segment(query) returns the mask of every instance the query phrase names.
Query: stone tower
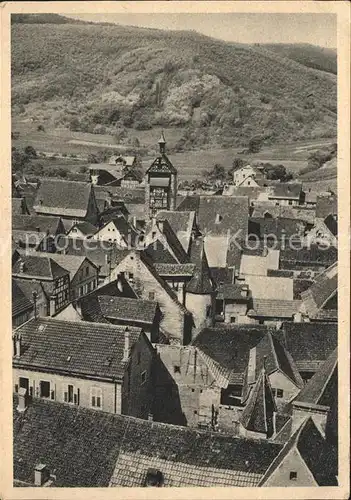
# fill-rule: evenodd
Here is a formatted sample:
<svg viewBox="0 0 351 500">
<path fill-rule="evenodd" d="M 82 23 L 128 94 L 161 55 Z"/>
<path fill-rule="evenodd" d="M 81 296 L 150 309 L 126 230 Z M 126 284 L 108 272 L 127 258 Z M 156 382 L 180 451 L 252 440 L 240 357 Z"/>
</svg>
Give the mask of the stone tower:
<svg viewBox="0 0 351 500">
<path fill-rule="evenodd" d="M 176 210 L 177 182 L 177 171 L 169 159 L 166 154 L 166 142 L 163 131 L 158 142 L 159 146 L 159 154 L 145 173 L 145 183 L 146 197 L 145 195 L 146 210 L 150 217 L 152 216 L 160 210 Z"/>
</svg>

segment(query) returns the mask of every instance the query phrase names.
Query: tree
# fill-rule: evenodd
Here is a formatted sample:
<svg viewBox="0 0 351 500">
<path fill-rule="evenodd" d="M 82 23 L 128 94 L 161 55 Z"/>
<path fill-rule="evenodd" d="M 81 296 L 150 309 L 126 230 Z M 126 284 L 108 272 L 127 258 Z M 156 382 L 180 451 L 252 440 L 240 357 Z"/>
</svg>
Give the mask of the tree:
<svg viewBox="0 0 351 500">
<path fill-rule="evenodd" d="M 214 181 L 218 180 L 221 181 L 225 181 L 227 176 L 227 174 L 225 168 L 220 164 L 215 164 L 212 170 L 210 171 L 204 171 L 204 176 L 208 178 L 210 181 Z"/>
<path fill-rule="evenodd" d="M 262 146 L 263 137 L 258 137 L 258 136 L 250 139 L 248 146 L 248 151 L 251 153 L 255 153 L 259 152 Z"/>
<path fill-rule="evenodd" d="M 289 172 L 287 172 L 285 166 L 283 165 L 273 165 L 269 163 L 265 163 L 264 165 L 263 163 L 263 172 L 267 180 L 279 180 L 282 182 L 286 182 L 292 179 L 293 175 Z"/>
<path fill-rule="evenodd" d="M 35 149 L 31 146 L 29 145 L 25 147 L 24 152 L 28 157 L 29 158 L 37 158 L 37 153 Z"/>
<path fill-rule="evenodd" d="M 234 158 L 232 165 L 233 166 L 229 169 L 228 174 L 231 175 L 237 170 L 245 166 L 248 163 L 242 158 Z"/>
</svg>

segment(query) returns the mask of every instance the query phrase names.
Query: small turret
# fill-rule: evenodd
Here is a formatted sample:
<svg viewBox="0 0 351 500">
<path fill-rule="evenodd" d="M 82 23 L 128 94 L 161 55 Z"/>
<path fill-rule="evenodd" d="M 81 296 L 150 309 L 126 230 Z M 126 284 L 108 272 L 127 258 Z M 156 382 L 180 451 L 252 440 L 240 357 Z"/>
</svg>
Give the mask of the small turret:
<svg viewBox="0 0 351 500">
<path fill-rule="evenodd" d="M 165 154 L 166 142 L 164 135 L 164 133 L 162 130 L 161 135 L 161 136 L 158 142 L 160 151 L 161 154 Z"/>
</svg>

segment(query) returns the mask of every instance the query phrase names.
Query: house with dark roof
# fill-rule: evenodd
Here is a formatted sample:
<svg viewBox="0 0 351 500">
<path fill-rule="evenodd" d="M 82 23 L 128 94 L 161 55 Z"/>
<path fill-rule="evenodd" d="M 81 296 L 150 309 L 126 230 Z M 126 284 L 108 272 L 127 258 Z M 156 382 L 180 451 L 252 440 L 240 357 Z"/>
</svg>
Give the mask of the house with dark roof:
<svg viewBox="0 0 351 500">
<path fill-rule="evenodd" d="M 16 281 L 17 280 L 12 279 L 12 327 L 16 328 L 30 319 L 33 314 L 34 309 L 32 301 L 27 297 Z"/>
<path fill-rule="evenodd" d="M 274 335 L 278 338 L 292 357 L 302 378 L 306 381 L 310 379 L 319 369 L 328 357 L 337 347 L 338 335 L 338 326 L 336 323 L 320 322 L 307 322 L 303 323 L 293 322 L 284 322 L 280 330 L 277 330 Z"/>
<path fill-rule="evenodd" d="M 334 350 L 316 372 L 313 376 L 306 384 L 294 400 L 292 404 L 292 432 L 307 418 L 311 417 L 324 437 L 326 429 L 329 412 L 337 399 L 338 389 L 338 356 L 337 349 Z"/>
<path fill-rule="evenodd" d="M 68 232 L 67 233 L 67 237 L 72 238 L 89 238 L 95 234 L 97 230 L 97 227 L 90 223 L 85 221 L 81 222 L 78 222 L 72 225 Z"/>
<path fill-rule="evenodd" d="M 302 423 L 282 449 L 270 466 L 260 481 L 258 485 L 266 487 L 295 487 L 338 486 L 337 477 L 338 473 L 337 456 L 336 452 L 323 437 L 311 418 L 308 418 Z"/>
<path fill-rule="evenodd" d="M 65 228 L 60 217 L 47 217 L 35 215 L 27 215 L 14 215 L 12 218 L 12 237 L 20 248 L 26 248 L 40 251 L 44 251 L 52 253 L 56 251 L 55 238 L 65 233 Z"/>
<path fill-rule="evenodd" d="M 257 486 L 267 470 L 282 449 L 282 445 L 241 438 L 134 418 L 127 416 L 107 413 L 42 399 L 33 398 L 25 412 L 18 411 L 18 398 L 14 398 L 13 424 L 14 434 L 14 472 L 15 486 L 35 486 L 35 471 L 41 463 L 40 472 L 46 469 L 48 481 L 43 484 L 55 487 L 140 487 L 151 486 L 170 487 L 195 486 L 202 487 L 227 486 L 244 487 Z"/>
<path fill-rule="evenodd" d="M 303 381 L 300 375 L 293 359 L 289 353 L 278 339 L 269 332 L 259 341 L 257 345 L 251 348 L 245 374 L 242 396 L 242 400 L 245 404 L 254 388 L 256 383 L 261 373 L 263 367 L 270 383 L 277 407 L 281 410 L 296 397 L 303 386 Z"/>
<path fill-rule="evenodd" d="M 273 202 L 277 206 L 296 206 L 302 204 L 303 198 L 302 184 L 296 183 L 276 183 L 273 188 L 273 192 L 269 193 L 268 196 L 269 201 Z"/>
<path fill-rule="evenodd" d="M 190 254 L 190 249 L 192 238 L 199 236 L 199 231 L 197 226 L 196 215 L 195 211 L 182 211 L 160 210 L 155 214 L 156 220 L 167 220 L 167 221 L 176 235 L 181 244 L 188 255 Z"/>
<path fill-rule="evenodd" d="M 336 247 L 332 246 L 320 246 L 312 243 L 310 246 L 304 246 L 297 248 L 291 248 L 289 245 L 280 249 L 279 258 L 279 269 L 284 270 L 290 270 L 294 272 L 294 275 L 304 275 L 305 279 L 309 277 L 313 277 L 316 273 L 322 272 L 338 260 L 338 252 Z"/>
<path fill-rule="evenodd" d="M 251 322 L 248 320 L 247 313 L 252 300 L 250 291 L 248 285 L 244 283 L 224 283 L 218 287 L 218 291 L 216 297 L 216 321 L 222 321 L 225 323 L 244 323 Z"/>
<path fill-rule="evenodd" d="M 301 300 L 289 300 L 267 299 L 253 299 L 250 308 L 247 312 L 248 319 L 249 318 L 260 324 L 264 324 L 275 325 L 283 321 L 293 321 L 295 317 L 299 314 L 299 310 L 301 306 Z"/>
<path fill-rule="evenodd" d="M 306 236 L 306 246 L 313 244 L 321 245 L 322 247 L 326 246 L 330 246 L 337 247 L 338 225 L 337 220 L 330 214 L 324 219 L 316 218 L 314 226 L 309 230 Z"/>
<path fill-rule="evenodd" d="M 63 221 L 87 221 L 94 225 L 97 221 L 98 217 L 98 210 L 93 189 L 90 183 L 74 181 L 43 179 L 37 192 L 33 208 L 38 215 L 53 216 L 61 217 Z"/>
<path fill-rule="evenodd" d="M 117 326 L 105 323 L 75 322 L 58 320 L 50 318 L 31 319 L 17 329 L 14 334 L 13 374 L 14 392 L 18 394 L 21 388 L 25 389 L 29 397 L 46 399 L 107 412 L 128 414 L 147 419 L 152 401 L 152 386 L 151 371 L 154 355 L 154 350 L 147 337 L 140 328 Z"/>
<path fill-rule="evenodd" d="M 155 267 L 150 259 L 144 251 L 132 250 L 115 266 L 110 274 L 110 280 L 116 279 L 119 274 L 123 272 L 133 288 L 141 299 L 154 301 L 158 302 L 162 313 L 161 328 L 171 343 L 177 343 L 186 344 L 190 342 L 194 323 L 193 317 L 191 313 L 179 300 L 177 294 L 157 272 Z"/>
<path fill-rule="evenodd" d="M 305 291 L 301 293 L 302 304 L 300 311 L 303 316 L 307 316 L 311 321 L 337 321 L 338 274 L 338 266 L 336 262 L 319 274 L 312 285 Z"/>
<path fill-rule="evenodd" d="M 174 262 L 183 263 L 189 262 L 189 257 L 167 219 L 162 219 L 154 217 L 146 227 L 143 243 L 144 247 L 149 247 L 157 243 L 161 244 L 168 252 L 174 258 Z"/>
<path fill-rule="evenodd" d="M 12 267 L 12 276 L 17 279 L 31 283 L 35 282 L 40 284 L 45 291 L 45 296 L 49 302 L 49 306 L 46 310 L 46 314 L 52 316 L 61 310 L 69 303 L 70 297 L 70 272 L 62 267 L 52 259 L 50 254 L 33 253 L 29 255 L 21 254 Z"/>
<path fill-rule="evenodd" d="M 92 237 L 92 239 L 101 241 L 105 241 L 109 242 L 114 243 L 121 249 L 126 248 L 130 248 L 134 247 L 137 242 L 138 244 L 138 232 L 135 227 L 132 226 L 122 214 L 113 218 L 107 222 L 103 226 L 98 229 Z"/>
</svg>

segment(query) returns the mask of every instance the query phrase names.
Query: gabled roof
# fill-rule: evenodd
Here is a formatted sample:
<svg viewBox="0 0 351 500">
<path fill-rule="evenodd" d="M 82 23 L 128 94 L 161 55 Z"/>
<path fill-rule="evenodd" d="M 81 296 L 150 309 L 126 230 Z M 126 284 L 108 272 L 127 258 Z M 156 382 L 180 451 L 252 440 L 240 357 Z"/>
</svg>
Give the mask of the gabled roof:
<svg viewBox="0 0 351 500">
<path fill-rule="evenodd" d="M 156 225 L 159 230 L 162 234 L 166 241 L 168 246 L 171 250 L 175 257 L 179 263 L 184 263 L 189 262 L 188 256 L 181 244 L 175 232 L 172 228 L 170 224 L 167 219 L 156 219 Z M 151 230 L 155 227 L 151 221 L 150 226 L 145 231 Z"/>
<path fill-rule="evenodd" d="M 232 300 L 243 302 L 248 302 L 251 298 L 250 292 L 247 285 L 239 283 L 234 284 L 232 283 L 224 283 L 218 287 L 218 292 L 216 297 L 217 299 Z"/>
<path fill-rule="evenodd" d="M 337 294 L 338 280 L 338 272 L 337 261 L 318 276 L 312 286 L 307 290 L 301 293 L 301 297 L 303 301 L 305 309 L 310 318 L 316 317 L 319 311 L 325 307 L 329 300 L 333 298 Z"/>
<path fill-rule="evenodd" d="M 338 325 L 335 323 L 309 322 L 300 323 L 288 322 L 284 322 L 281 329 L 274 334 L 279 338 L 294 360 L 299 370 L 309 370 L 316 371 L 322 363 L 334 350 L 337 346 L 337 337 Z"/>
<path fill-rule="evenodd" d="M 248 230 L 249 204 L 248 197 L 244 196 L 236 196 L 230 197 L 218 195 L 196 195 L 192 196 L 187 196 L 176 209 L 180 211 L 195 211 L 198 216 L 199 230 L 212 235 L 227 235 L 229 230 L 232 237 L 239 231 L 238 239 L 244 239 L 247 234 Z"/>
<path fill-rule="evenodd" d="M 126 243 L 130 243 L 130 245 L 134 246 L 138 233 L 134 227 L 127 221 L 124 215 L 120 214 L 112 218 L 105 223 L 106 224 L 94 233 L 96 237 L 99 233 L 99 232 L 103 231 L 106 226 L 113 224 L 125 241 Z"/>
<path fill-rule="evenodd" d="M 244 410 L 240 417 L 240 421 L 244 428 L 248 430 L 260 433 L 265 433 L 269 437 L 274 433 L 274 414 L 277 410 L 272 392 L 270 383 L 264 368 L 263 366 L 253 389 L 251 392 Z"/>
<path fill-rule="evenodd" d="M 156 219 L 159 220 L 166 219 L 179 240 L 185 251 L 188 252 L 190 244 L 192 231 L 195 221 L 195 211 L 159 211 L 156 215 Z"/>
<path fill-rule="evenodd" d="M 28 311 L 33 310 L 33 305 L 31 301 L 27 297 L 16 281 L 16 280 L 12 279 L 12 317 L 18 316 Z"/>
<path fill-rule="evenodd" d="M 92 190 L 91 184 L 83 182 L 60 180 L 43 179 L 37 193 L 34 208 L 37 213 L 44 213 L 61 215 L 66 216 L 70 216 L 85 217 L 88 209 L 88 205 Z"/>
<path fill-rule="evenodd" d="M 302 184 L 296 183 L 278 183 L 273 186 L 273 193 L 269 194 L 268 197 L 271 198 L 289 199 L 294 200 L 299 200 L 301 194 L 302 188 Z"/>
<path fill-rule="evenodd" d="M 326 248 L 315 244 L 308 245 L 310 246 L 296 249 L 292 248 L 288 245 L 284 248 L 280 248 L 280 268 L 287 268 L 302 265 L 309 265 L 314 264 L 324 266 L 329 266 L 337 261 L 338 257 L 338 252 L 336 247 L 330 246 Z"/>
<path fill-rule="evenodd" d="M 177 264 L 177 260 L 175 258 L 171 253 L 163 244 L 158 238 L 157 240 L 147 246 L 144 250 L 147 255 L 152 261 L 155 265 L 158 264 L 165 264 L 169 265 L 173 264 Z"/>
<path fill-rule="evenodd" d="M 204 248 L 204 243 L 202 239 L 199 238 L 192 242 L 191 254 L 190 258 L 191 262 L 195 264 L 195 269 L 192 278 L 186 286 L 187 293 L 200 294 L 210 294 L 214 292 L 215 288 L 214 282 L 213 282 L 208 264 L 206 254 Z"/>
<path fill-rule="evenodd" d="M 87 322 L 62 321 L 51 318 L 31 319 L 16 330 L 21 334 L 23 354 L 18 358 L 13 358 L 14 367 L 28 366 L 45 371 L 45 369 L 52 370 L 59 373 L 69 373 L 76 376 L 87 376 L 93 378 L 113 379 L 122 377 L 124 373 L 124 367 L 123 356 L 126 328 L 130 336 L 130 348 L 135 343 L 141 334 L 142 329 L 133 327 L 122 327 L 112 325 Z"/>
<path fill-rule="evenodd" d="M 117 320 L 134 321 L 137 323 L 142 323 L 153 324 L 157 310 L 157 303 L 153 301 L 123 297 L 114 297 L 103 295 L 105 296 L 98 296 L 98 302 L 103 316 L 108 319 Z"/>
<path fill-rule="evenodd" d="M 324 220 L 324 223 L 325 225 L 329 230 L 333 236 L 337 236 L 338 232 L 338 224 L 334 217 L 332 215 L 328 215 Z"/>
<path fill-rule="evenodd" d="M 176 175 L 177 171 L 168 157 L 165 153 L 160 153 L 152 163 L 148 169 L 146 170 L 146 174 L 150 174 L 157 173 L 157 174 L 168 173 Z"/>
<path fill-rule="evenodd" d="M 303 386 L 303 382 L 295 364 L 294 361 L 284 347 L 276 337 L 269 332 L 268 332 L 257 345 L 255 348 L 255 380 L 257 380 L 262 369 L 264 367 L 265 371 L 268 375 L 278 370 L 285 374 L 297 387 L 302 388 Z"/>
<path fill-rule="evenodd" d="M 50 258 L 56 262 L 61 267 L 69 272 L 71 281 L 73 279 L 80 268 L 85 261 L 95 268 L 98 267 L 85 256 L 81 256 L 65 254 L 54 253 L 50 254 Z M 36 252 L 41 256 L 47 255 L 47 254 L 40 252 Z"/>
<path fill-rule="evenodd" d="M 253 317 L 271 317 L 283 319 L 292 319 L 293 315 L 298 312 L 301 305 L 301 301 L 297 300 L 287 300 L 265 299 L 253 299 L 252 309 L 248 310 L 248 316 Z"/>
<path fill-rule="evenodd" d="M 333 403 L 335 396 L 337 393 L 337 368 L 338 358 L 337 348 L 336 348 L 307 383 L 295 399 L 294 403 L 303 403 L 307 404 L 327 406 L 331 407 Z"/>
<path fill-rule="evenodd" d="M 279 217 L 277 218 L 266 218 L 250 218 L 249 223 L 249 233 L 255 234 L 260 238 L 268 237 L 272 238 L 274 234 L 279 240 L 284 237 L 289 238 L 294 237 L 299 238 L 303 238 L 307 224 L 302 220 Z"/>
<path fill-rule="evenodd" d="M 24 413 L 16 412 L 17 398 L 14 398 L 13 424 L 14 434 L 14 479 L 33 484 L 33 469 L 40 462 L 44 462 L 51 471 L 55 470 L 57 478 L 52 486 L 61 487 L 144 486 L 147 471 L 151 466 L 164 472 L 164 486 L 255 486 L 283 447 L 281 445 L 200 431 L 186 427 L 181 427 L 138 419 L 40 399 L 33 399 Z"/>
<path fill-rule="evenodd" d="M 58 264 L 51 258 L 51 254 L 34 253 L 29 255 L 22 255 L 14 264 L 12 268 L 12 275 L 20 278 L 28 277 L 26 278 L 48 279 L 53 280 L 66 275 L 70 273 Z"/>
<path fill-rule="evenodd" d="M 261 487 L 279 467 L 283 464 L 285 459 L 291 450 L 296 449 L 313 476 L 318 486 L 338 486 L 336 478 L 337 473 L 337 458 L 335 453 L 332 449 L 326 442 L 311 418 L 307 418 L 296 431 L 267 470 L 259 484 Z"/>
<path fill-rule="evenodd" d="M 319 218 L 325 219 L 328 215 L 337 215 L 338 211 L 338 207 L 337 198 L 336 196 L 317 196 L 316 209 L 316 217 Z"/>
<path fill-rule="evenodd" d="M 227 327 L 205 328 L 196 336 L 193 344 L 227 371 L 228 376 L 235 375 L 237 382 L 242 382 L 244 373 L 246 369 L 251 348 L 255 347 L 270 329 L 264 325 L 231 325 Z"/>
<path fill-rule="evenodd" d="M 55 236 L 56 234 L 60 234 L 60 225 L 62 231 L 64 228 L 60 217 L 49 216 L 31 215 L 21 215 L 17 214 L 12 217 L 12 229 L 16 230 L 20 230 L 35 231 L 42 232 L 46 234 L 47 232 L 51 235 Z"/>
<path fill-rule="evenodd" d="M 71 233 L 73 228 L 77 228 L 82 234 L 86 236 L 90 236 L 94 235 L 97 231 L 97 228 L 92 224 L 86 221 L 82 221 L 72 225 L 67 234 Z"/>
</svg>

